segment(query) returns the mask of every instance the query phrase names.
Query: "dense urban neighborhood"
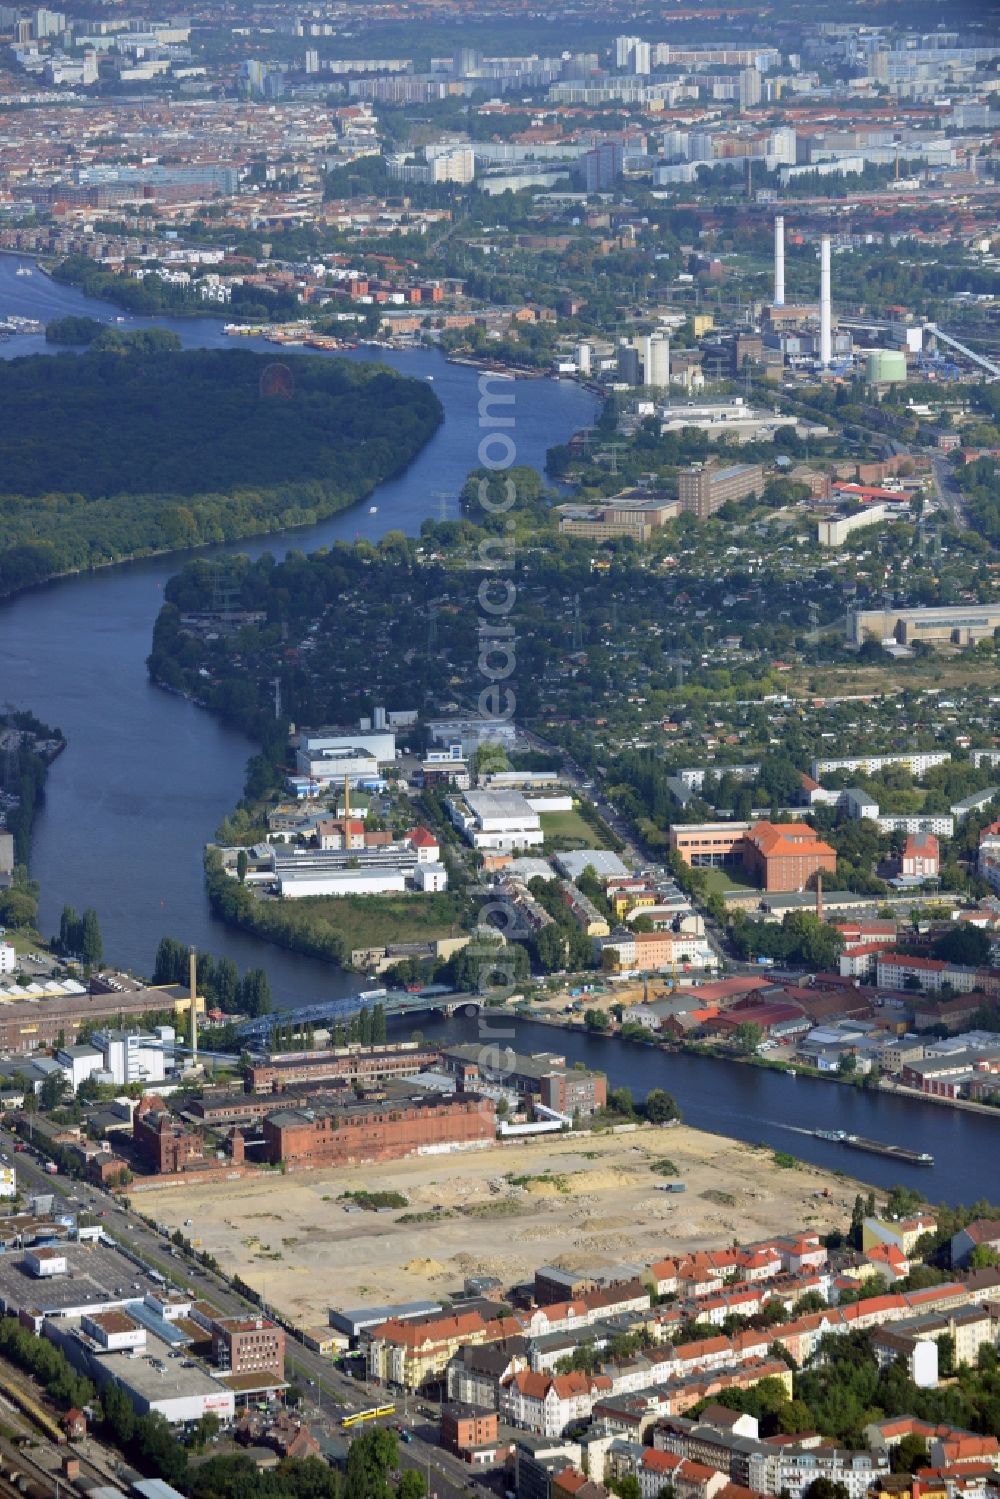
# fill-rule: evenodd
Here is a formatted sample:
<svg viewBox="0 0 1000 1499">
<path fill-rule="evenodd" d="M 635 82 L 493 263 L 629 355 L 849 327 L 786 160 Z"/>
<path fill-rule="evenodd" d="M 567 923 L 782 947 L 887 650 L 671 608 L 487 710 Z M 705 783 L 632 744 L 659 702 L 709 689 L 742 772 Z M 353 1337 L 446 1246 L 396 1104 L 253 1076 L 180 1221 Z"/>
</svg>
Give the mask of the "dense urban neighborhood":
<svg viewBox="0 0 1000 1499">
<path fill-rule="evenodd" d="M 1000 26 L 991 4 L 931 0 L 526 7 L 521 0 L 197 3 L 181 14 L 143 0 L 0 4 L 0 1318 L 0 1499 L 1000 1499 Z"/>
</svg>

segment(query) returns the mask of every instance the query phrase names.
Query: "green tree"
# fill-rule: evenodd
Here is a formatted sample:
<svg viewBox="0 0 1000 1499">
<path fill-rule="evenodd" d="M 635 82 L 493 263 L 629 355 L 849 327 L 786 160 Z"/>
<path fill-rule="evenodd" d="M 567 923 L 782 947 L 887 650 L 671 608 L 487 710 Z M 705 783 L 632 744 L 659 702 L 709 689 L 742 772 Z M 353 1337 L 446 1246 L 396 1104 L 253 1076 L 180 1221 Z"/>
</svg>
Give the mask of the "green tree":
<svg viewBox="0 0 1000 1499">
<path fill-rule="evenodd" d="M 58 945 L 60 953 L 64 955 L 78 954 L 81 931 L 80 920 L 74 907 L 66 905 L 61 912 Z"/>
<path fill-rule="evenodd" d="M 659 1088 L 654 1088 L 649 1091 L 645 1099 L 644 1110 L 646 1117 L 651 1123 L 660 1124 L 680 1118 L 680 1111 L 674 1098 L 664 1090 Z"/>
<path fill-rule="evenodd" d="M 47 1075 L 41 1085 L 38 1097 L 42 1109 L 49 1112 L 58 1107 L 63 1099 L 69 1086 L 65 1073 L 58 1071 Z"/>
<path fill-rule="evenodd" d="M 89 908 L 82 913 L 79 946 L 79 954 L 85 965 L 92 968 L 100 965 L 103 957 L 103 946 L 97 913 L 93 908 Z"/>
<path fill-rule="evenodd" d="M 216 962 L 213 976 L 214 998 L 222 1009 L 231 1010 L 236 1004 L 239 980 L 237 967 L 234 961 L 227 957 L 222 957 Z"/>
<path fill-rule="evenodd" d="M 37 898 L 27 890 L 12 888 L 0 893 L 0 924 L 17 929 L 32 928 L 37 920 Z"/>
<path fill-rule="evenodd" d="M 830 1479 L 824 1476 L 820 1476 L 813 1480 L 804 1490 L 803 1499 L 850 1499 L 849 1491 L 845 1485 Z"/>
<path fill-rule="evenodd" d="M 734 1043 L 739 1050 L 748 1056 L 756 1053 L 765 1035 L 763 1028 L 755 1022 L 742 1022 L 735 1027 L 732 1034 Z"/>
<path fill-rule="evenodd" d="M 975 967 L 987 965 L 990 959 L 991 943 L 988 934 L 968 923 L 957 923 L 935 943 L 935 956 L 948 962 Z"/>
<path fill-rule="evenodd" d="M 241 847 L 238 852 L 237 857 L 237 877 L 241 885 L 245 883 L 248 867 L 248 858 L 246 849 Z"/>
<path fill-rule="evenodd" d="M 919 1434 L 911 1433 L 903 1437 L 891 1452 L 891 1463 L 893 1472 L 914 1474 L 919 1469 L 929 1465 L 929 1457 L 926 1439 Z"/>
</svg>

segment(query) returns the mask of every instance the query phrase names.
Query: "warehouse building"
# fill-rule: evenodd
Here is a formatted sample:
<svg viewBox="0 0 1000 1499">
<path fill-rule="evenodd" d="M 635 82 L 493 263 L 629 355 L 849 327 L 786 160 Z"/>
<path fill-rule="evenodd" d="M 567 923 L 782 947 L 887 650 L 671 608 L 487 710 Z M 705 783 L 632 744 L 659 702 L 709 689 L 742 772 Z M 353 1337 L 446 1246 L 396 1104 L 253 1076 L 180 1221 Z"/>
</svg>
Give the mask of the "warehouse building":
<svg viewBox="0 0 1000 1499">
<path fill-rule="evenodd" d="M 1000 603 L 980 605 L 961 605 L 904 609 L 895 608 L 851 611 L 847 620 L 847 639 L 850 644 L 860 646 L 870 639 L 879 641 L 891 639 L 902 645 L 912 645 L 916 643 L 968 645 L 992 637 L 996 628 L 1000 627 Z"/>
<path fill-rule="evenodd" d="M 489 1148 L 497 1138 L 494 1101 L 471 1094 L 451 1096 L 407 1092 L 404 1085 L 387 1085 L 385 1098 L 340 1104 L 320 1108 L 278 1110 L 263 1121 L 264 1156 L 271 1164 L 295 1167 L 327 1167 L 401 1158 L 413 1154 L 447 1153 L 455 1150 Z"/>
<path fill-rule="evenodd" d="M 544 841 L 539 814 L 525 797 L 517 791 L 478 790 L 466 792 L 462 798 L 447 802 L 449 815 L 464 836 L 477 850 L 504 851 L 541 846 Z"/>
</svg>

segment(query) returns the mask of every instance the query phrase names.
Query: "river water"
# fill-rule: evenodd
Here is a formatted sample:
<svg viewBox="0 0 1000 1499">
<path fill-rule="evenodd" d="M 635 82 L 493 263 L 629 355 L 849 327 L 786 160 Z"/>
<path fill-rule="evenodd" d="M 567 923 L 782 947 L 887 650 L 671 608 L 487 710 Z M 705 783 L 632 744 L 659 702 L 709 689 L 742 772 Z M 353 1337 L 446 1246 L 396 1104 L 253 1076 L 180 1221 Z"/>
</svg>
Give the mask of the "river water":
<svg viewBox="0 0 1000 1499">
<path fill-rule="evenodd" d="M 144 664 L 165 583 L 181 564 L 177 556 L 141 562 L 47 585 L 0 607 L 0 701 L 26 707 L 63 731 L 70 743 L 49 776 L 46 805 L 35 828 L 32 868 L 42 887 L 42 928 L 55 930 L 63 903 L 98 908 L 109 958 L 148 973 L 159 937 L 166 933 L 234 958 L 241 967 L 266 966 L 277 1005 L 300 1005 L 355 991 L 364 980 L 231 930 L 211 918 L 201 887 L 201 847 L 240 795 L 250 742 L 194 706 L 149 685 Z M 678 1098 L 689 1124 L 767 1145 L 884 1186 L 903 1180 L 952 1203 L 1000 1193 L 1000 1120 L 696 1057 L 649 1052 L 614 1039 L 557 1031 L 518 1019 L 511 1042 L 522 1052 L 555 1051 L 607 1072 L 613 1086 L 628 1085 L 639 1098 L 652 1086 L 664 1086 Z M 377 538 L 390 528 L 416 534 L 424 517 L 456 516 L 458 491 L 476 460 L 479 439 L 477 373 L 429 352 L 360 351 L 347 357 L 379 357 L 408 374 L 433 378 L 447 419 L 407 472 L 376 492 L 377 514 L 369 515 L 367 502 L 312 528 L 239 543 L 228 551 L 312 550 L 338 539 Z M 595 398 L 571 382 L 517 381 L 515 437 L 520 461 L 542 468 L 546 449 L 595 419 Z M 0 254 L 0 318 L 13 313 L 46 321 L 72 312 L 114 321 L 115 311 L 43 276 L 16 277 L 15 267 L 32 263 Z M 934 1169 L 909 1168 L 813 1139 L 808 1129 L 836 1127 L 935 1154 Z M 230 345 L 216 320 L 164 320 L 190 348 Z M 420 1020 L 425 1034 L 467 1040 L 480 1034 L 477 1020 Z M 55 350 L 33 335 L 0 342 L 0 358 Z M 246 344 L 292 360 L 295 353 L 249 338 Z"/>
<path fill-rule="evenodd" d="M 485 1046 L 510 1046 L 522 1054 L 554 1053 L 607 1074 L 610 1087 L 629 1086 L 638 1101 L 653 1087 L 664 1088 L 678 1100 L 685 1122 L 697 1128 L 767 1146 L 887 1189 L 898 1182 L 925 1192 L 931 1202 L 970 1203 L 982 1197 L 1000 1199 L 1000 1119 L 942 1105 L 868 1092 L 825 1080 L 766 1071 L 739 1063 L 682 1053 L 667 1053 L 647 1046 L 572 1030 L 562 1030 L 513 1016 L 456 1017 L 420 1017 L 416 1024 L 428 1039 L 451 1043 L 481 1041 Z M 814 1128 L 843 1129 L 862 1137 L 933 1154 L 934 1167 L 909 1166 L 812 1137 Z M 412 1031 L 413 1020 L 395 1027 L 401 1032 Z M 664 1139 L 664 1154 L 670 1155 L 669 1134 Z"/>
<path fill-rule="evenodd" d="M 68 748 L 50 773 L 45 808 L 36 825 L 31 872 L 41 882 L 41 929 L 54 931 L 64 904 L 98 909 L 108 957 L 141 973 L 149 973 L 159 937 L 166 934 L 234 958 L 241 967 L 266 964 L 277 1003 L 303 1004 L 354 991 L 364 981 L 321 962 L 288 953 L 212 920 L 200 883 L 202 847 L 241 792 L 250 742 L 192 705 L 149 685 L 144 665 L 166 582 L 182 565 L 176 554 L 60 581 L 20 596 L 0 609 L 0 700 L 29 708 L 68 737 Z M 378 358 L 409 375 L 432 378 L 446 419 L 406 473 L 378 488 L 374 516 L 367 501 L 315 526 L 198 553 L 311 551 L 340 539 L 376 539 L 393 528 L 416 535 L 424 518 L 456 518 L 458 492 L 478 458 L 478 371 L 449 363 L 434 350 L 369 350 L 350 352 L 349 359 Z M 514 429 L 518 461 L 543 469 L 546 449 L 594 420 L 596 397 L 574 383 L 545 380 L 515 381 Z M 36 269 L 30 277 L 15 274 L 31 261 L 0 255 L 0 318 L 14 314 L 44 321 L 77 313 L 114 322 L 117 310 L 55 283 Z M 228 338 L 218 319 L 127 319 L 127 328 L 152 323 L 175 330 L 187 347 L 251 347 L 292 363 L 296 354 L 256 338 Z M 15 336 L 0 344 L 0 358 L 55 350 L 40 336 Z"/>
</svg>

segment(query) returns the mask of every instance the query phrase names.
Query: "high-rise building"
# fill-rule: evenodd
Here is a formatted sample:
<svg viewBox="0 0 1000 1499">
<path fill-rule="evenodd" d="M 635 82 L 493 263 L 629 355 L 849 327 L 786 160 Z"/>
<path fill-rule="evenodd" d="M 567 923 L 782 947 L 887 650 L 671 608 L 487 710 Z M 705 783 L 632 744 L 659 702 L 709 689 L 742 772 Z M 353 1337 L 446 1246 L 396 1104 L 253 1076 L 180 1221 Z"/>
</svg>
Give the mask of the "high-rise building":
<svg viewBox="0 0 1000 1499">
<path fill-rule="evenodd" d="M 748 68 L 741 71 L 739 77 L 739 101 L 741 109 L 753 108 L 761 103 L 762 85 L 761 75 L 756 68 Z"/>
<path fill-rule="evenodd" d="M 581 164 L 585 188 L 588 193 L 607 191 L 611 189 L 623 170 L 623 147 L 616 142 L 606 141 L 582 155 Z"/>
<path fill-rule="evenodd" d="M 262 98 L 264 94 L 265 81 L 267 76 L 267 64 L 259 59 L 247 59 L 240 66 L 240 80 L 243 91 L 253 97 Z"/>
<path fill-rule="evenodd" d="M 820 280 L 820 362 L 824 370 L 830 366 L 832 355 L 831 265 L 830 257 L 831 251 L 830 236 L 824 235 L 821 239 Z"/>
<path fill-rule="evenodd" d="M 306 50 L 304 60 L 304 66 L 306 74 L 315 74 L 319 72 L 319 53 L 317 49 L 310 48 Z"/>
<path fill-rule="evenodd" d="M 615 38 L 615 64 L 617 68 L 624 69 L 630 66 L 634 49 L 640 43 L 641 39 L 635 36 L 621 35 Z"/>
<path fill-rule="evenodd" d="M 34 17 L 34 30 L 36 39 L 43 39 L 63 34 L 66 30 L 66 19 L 63 13 L 51 11 L 43 6 L 36 9 Z"/>
<path fill-rule="evenodd" d="M 648 76 L 651 71 L 651 48 L 649 43 L 644 41 L 636 41 L 631 56 L 631 62 L 632 72 L 638 76 Z"/>
</svg>

